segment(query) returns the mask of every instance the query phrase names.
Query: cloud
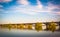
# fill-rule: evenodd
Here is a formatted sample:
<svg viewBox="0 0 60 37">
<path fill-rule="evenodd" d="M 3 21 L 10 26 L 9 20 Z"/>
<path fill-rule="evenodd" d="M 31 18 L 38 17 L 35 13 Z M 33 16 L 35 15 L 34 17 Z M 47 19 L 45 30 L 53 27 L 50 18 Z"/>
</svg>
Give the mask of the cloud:
<svg viewBox="0 0 60 37">
<path fill-rule="evenodd" d="M 14 6 L 10 7 L 6 12 L 5 10 L 6 13 L 13 12 L 18 13 L 22 13 L 30 15 L 34 15 L 38 14 L 42 12 L 45 12 L 53 14 L 57 14 L 57 16 L 60 12 L 59 10 L 58 12 L 59 8 L 59 6 L 57 5 L 52 4 L 54 3 L 48 2 L 48 6 L 43 6 L 43 4 L 38 0 L 37 0 L 37 4 L 38 5 L 34 6 L 29 5 L 29 4 L 28 0 L 19 0 L 17 1 L 20 5 L 21 4 L 23 5 Z M 54 9 L 58 9 L 57 11 Z"/>
<path fill-rule="evenodd" d="M 0 0 L 1 3 L 3 1 L 1 0 Z"/>
<path fill-rule="evenodd" d="M 59 6 L 55 5 L 52 3 L 48 3 L 47 9 L 48 8 L 49 10 L 58 9 L 59 9 Z"/>
<path fill-rule="evenodd" d="M 18 4 L 27 5 L 29 4 L 28 0 L 18 0 L 17 2 Z"/>
<path fill-rule="evenodd" d="M 3 7 L 4 6 L 0 5 L 0 14 L 3 10 L 4 11 Z"/>
<path fill-rule="evenodd" d="M 43 8 L 39 8 L 36 6 L 28 6 L 20 5 L 18 6 L 14 6 L 10 8 L 8 8 L 10 9 L 6 11 L 10 12 L 21 13 L 32 15 L 35 15 L 41 12 L 51 12 L 48 10 Z"/>
<path fill-rule="evenodd" d="M 11 2 L 13 0 L 0 0 L 0 2 Z"/>
<path fill-rule="evenodd" d="M 28 0 L 19 0 L 17 1 L 18 5 L 15 5 L 8 8 L 9 7 L 5 8 L 8 9 L 3 11 L 3 8 L 2 10 L 0 10 L 4 12 L 1 14 L 0 12 L 0 16 L 1 15 L 3 15 L 3 19 L 2 20 L 4 21 L 1 22 L 0 20 L 0 23 L 10 23 L 8 22 L 14 23 L 18 23 L 23 22 L 21 23 L 26 22 L 36 22 L 43 21 L 41 22 L 53 21 L 51 20 L 55 21 L 59 21 L 60 19 L 60 17 L 59 17 L 60 15 L 60 6 L 58 5 L 54 5 L 54 4 L 50 2 L 49 1 L 47 6 L 45 6 L 38 0 L 37 1 L 37 5 L 34 6 L 29 3 Z M 25 14 L 23 16 L 19 14 Z M 4 6 L 0 5 L 1 8 Z M 26 14 L 29 16 L 24 16 Z M 57 15 L 59 15 L 59 16 L 54 16 Z M 54 14 L 55 14 L 55 15 L 51 15 Z M 20 6 L 20 4 L 21 4 L 21 5 Z M 45 12 L 45 13 L 44 14 L 44 12 Z M 7 15 L 4 15 L 5 14 Z M 30 16 L 31 15 L 33 16 Z M 44 18 L 44 19 L 43 20 L 43 18 Z M 37 19 L 38 19 L 38 20 L 37 21 Z"/>
<path fill-rule="evenodd" d="M 1 6 L 0 4 L 0 9 L 3 8 L 2 4 Z"/>
<path fill-rule="evenodd" d="M 38 8 L 42 8 L 43 7 L 42 3 L 38 0 L 37 1 L 37 6 Z"/>
<path fill-rule="evenodd" d="M 49 13 L 55 13 L 56 14 L 60 13 L 60 6 L 58 5 L 54 5 L 53 3 L 49 2 L 47 8 L 47 10 L 52 11 Z"/>
<path fill-rule="evenodd" d="M 60 15 L 60 12 L 55 13 L 58 14 Z"/>
</svg>

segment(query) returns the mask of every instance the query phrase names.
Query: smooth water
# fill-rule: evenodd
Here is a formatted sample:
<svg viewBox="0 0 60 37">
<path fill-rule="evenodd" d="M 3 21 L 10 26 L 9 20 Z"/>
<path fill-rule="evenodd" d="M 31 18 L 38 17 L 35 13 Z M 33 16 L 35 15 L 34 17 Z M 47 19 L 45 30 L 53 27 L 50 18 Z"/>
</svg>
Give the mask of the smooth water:
<svg viewBox="0 0 60 37">
<path fill-rule="evenodd" d="M 47 31 L 40 31 L 38 32 L 34 30 L 25 30 L 13 29 L 10 30 L 6 29 L 0 29 L 0 36 L 7 37 L 60 37 L 60 32 L 56 31 L 55 32 Z"/>
</svg>

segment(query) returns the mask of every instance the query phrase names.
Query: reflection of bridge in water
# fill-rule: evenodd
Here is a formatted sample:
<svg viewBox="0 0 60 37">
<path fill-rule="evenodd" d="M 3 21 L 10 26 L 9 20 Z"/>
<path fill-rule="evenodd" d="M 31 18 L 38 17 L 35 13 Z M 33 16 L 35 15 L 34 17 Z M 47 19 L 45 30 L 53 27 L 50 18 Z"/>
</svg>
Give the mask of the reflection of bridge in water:
<svg viewBox="0 0 60 37">
<path fill-rule="evenodd" d="M 4 28 L 13 29 L 23 29 L 21 30 L 26 29 L 31 30 L 35 30 L 35 25 L 38 23 L 23 23 L 19 24 L 0 24 L 0 28 Z M 42 30 L 48 30 L 48 27 L 46 26 L 50 25 L 48 24 L 52 22 L 45 22 L 43 23 L 42 24 Z M 60 22 L 53 22 L 56 23 L 56 31 L 60 31 Z"/>
</svg>

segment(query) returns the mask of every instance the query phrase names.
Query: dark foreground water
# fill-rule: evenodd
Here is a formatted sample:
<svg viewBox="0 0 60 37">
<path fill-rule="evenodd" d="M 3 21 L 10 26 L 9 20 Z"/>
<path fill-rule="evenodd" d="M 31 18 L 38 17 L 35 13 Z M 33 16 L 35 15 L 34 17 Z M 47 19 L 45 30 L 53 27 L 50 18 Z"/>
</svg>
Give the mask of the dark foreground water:
<svg viewBox="0 0 60 37">
<path fill-rule="evenodd" d="M 34 30 L 19 30 L 13 29 L 9 31 L 10 30 L 1 30 L 0 28 L 0 37 L 60 37 L 60 32 L 56 32 L 46 31 L 42 31 L 38 32 Z"/>
</svg>

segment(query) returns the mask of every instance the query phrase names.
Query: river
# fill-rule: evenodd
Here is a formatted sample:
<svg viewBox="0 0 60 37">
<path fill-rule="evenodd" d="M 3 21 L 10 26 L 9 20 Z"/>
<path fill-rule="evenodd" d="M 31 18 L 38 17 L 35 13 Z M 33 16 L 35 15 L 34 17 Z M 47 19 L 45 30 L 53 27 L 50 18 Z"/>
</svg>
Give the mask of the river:
<svg viewBox="0 0 60 37">
<path fill-rule="evenodd" d="M 6 29 L 0 29 L 0 37 L 60 37 L 60 32 L 58 31 L 53 32 L 49 31 L 40 31 L 38 32 L 34 30 L 25 30 L 13 29 L 10 30 Z"/>
</svg>

